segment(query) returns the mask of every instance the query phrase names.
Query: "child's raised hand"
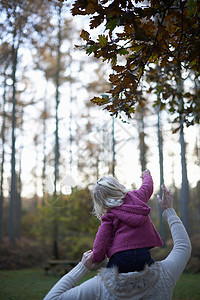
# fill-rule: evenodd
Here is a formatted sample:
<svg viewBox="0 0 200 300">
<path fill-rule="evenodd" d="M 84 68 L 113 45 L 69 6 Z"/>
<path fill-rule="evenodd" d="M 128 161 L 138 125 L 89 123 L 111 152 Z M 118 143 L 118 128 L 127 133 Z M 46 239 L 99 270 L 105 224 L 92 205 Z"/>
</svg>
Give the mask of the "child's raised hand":
<svg viewBox="0 0 200 300">
<path fill-rule="evenodd" d="M 141 175 L 142 180 L 144 176 L 147 175 L 151 175 L 150 171 L 148 169 L 144 171 L 143 171 Z"/>
</svg>

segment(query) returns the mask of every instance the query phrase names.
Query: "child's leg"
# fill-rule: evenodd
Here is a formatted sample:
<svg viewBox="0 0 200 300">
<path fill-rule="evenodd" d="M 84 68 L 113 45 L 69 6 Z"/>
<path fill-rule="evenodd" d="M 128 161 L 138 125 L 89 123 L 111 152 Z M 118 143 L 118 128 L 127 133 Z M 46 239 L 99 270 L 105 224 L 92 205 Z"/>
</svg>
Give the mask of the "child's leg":
<svg viewBox="0 0 200 300">
<path fill-rule="evenodd" d="M 125 273 L 144 270 L 145 264 L 150 265 L 154 262 L 151 257 L 150 252 L 148 248 L 143 248 L 139 249 L 133 249 L 119 252 L 114 254 L 110 259 L 106 267 L 109 268 L 116 266 L 118 267 L 119 273 Z"/>
</svg>

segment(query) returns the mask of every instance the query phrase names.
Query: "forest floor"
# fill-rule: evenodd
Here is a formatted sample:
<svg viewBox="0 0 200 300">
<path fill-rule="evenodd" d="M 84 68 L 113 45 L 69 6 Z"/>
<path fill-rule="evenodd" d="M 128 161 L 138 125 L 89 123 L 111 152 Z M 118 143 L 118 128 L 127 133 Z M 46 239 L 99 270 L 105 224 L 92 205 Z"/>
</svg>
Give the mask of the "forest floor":
<svg viewBox="0 0 200 300">
<path fill-rule="evenodd" d="M 60 276 L 46 275 L 43 269 L 31 269 L 14 270 L 4 271 L 0 271 L 0 299 L 13 300 L 39 300 L 43 298 L 55 283 L 59 280 Z M 173 300 L 195 300 L 200 299 L 200 273 L 195 274 L 193 273 L 184 272 L 181 276 L 174 290 Z M 97 272 L 93 271 L 85 276 L 82 280 L 82 282 L 94 276 Z"/>
</svg>

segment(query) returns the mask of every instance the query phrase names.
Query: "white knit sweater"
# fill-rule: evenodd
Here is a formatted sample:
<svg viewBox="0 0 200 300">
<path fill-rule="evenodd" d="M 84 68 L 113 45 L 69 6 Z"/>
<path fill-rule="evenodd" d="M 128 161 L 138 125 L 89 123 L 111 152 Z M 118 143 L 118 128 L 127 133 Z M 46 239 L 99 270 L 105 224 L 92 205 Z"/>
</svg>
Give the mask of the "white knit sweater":
<svg viewBox="0 0 200 300">
<path fill-rule="evenodd" d="M 115 268 L 111 269 L 108 268 L 102 269 L 98 275 L 78 286 L 77 285 L 78 281 L 88 272 L 87 268 L 80 262 L 77 266 L 64 276 L 58 282 L 50 291 L 43 300 L 52 300 L 56 299 L 69 300 L 77 299 L 86 300 L 96 300 L 100 299 L 104 300 L 121 299 L 142 299 L 155 300 L 159 299 L 166 300 L 171 299 L 174 287 L 178 279 L 183 271 L 190 256 L 191 250 L 191 244 L 186 231 L 181 221 L 172 207 L 164 211 L 163 215 L 166 219 L 169 225 L 174 243 L 174 246 L 167 258 L 148 267 L 144 270 L 140 272 L 121 273 L 119 274 Z"/>
</svg>

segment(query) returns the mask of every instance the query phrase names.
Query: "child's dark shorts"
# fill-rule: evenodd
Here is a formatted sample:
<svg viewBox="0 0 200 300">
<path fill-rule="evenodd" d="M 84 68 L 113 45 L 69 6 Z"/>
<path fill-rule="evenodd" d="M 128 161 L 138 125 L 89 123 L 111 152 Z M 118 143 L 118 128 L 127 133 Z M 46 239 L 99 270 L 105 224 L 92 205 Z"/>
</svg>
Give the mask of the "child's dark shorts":
<svg viewBox="0 0 200 300">
<path fill-rule="evenodd" d="M 134 249 L 123 251 L 118 252 L 113 255 L 110 259 L 106 266 L 108 268 L 112 268 L 110 267 L 116 266 L 118 267 L 119 273 L 125 273 L 137 271 L 140 271 L 144 269 L 145 265 L 150 265 L 155 262 L 152 260 L 150 252 L 148 248 L 140 248 L 138 249 Z"/>
</svg>

